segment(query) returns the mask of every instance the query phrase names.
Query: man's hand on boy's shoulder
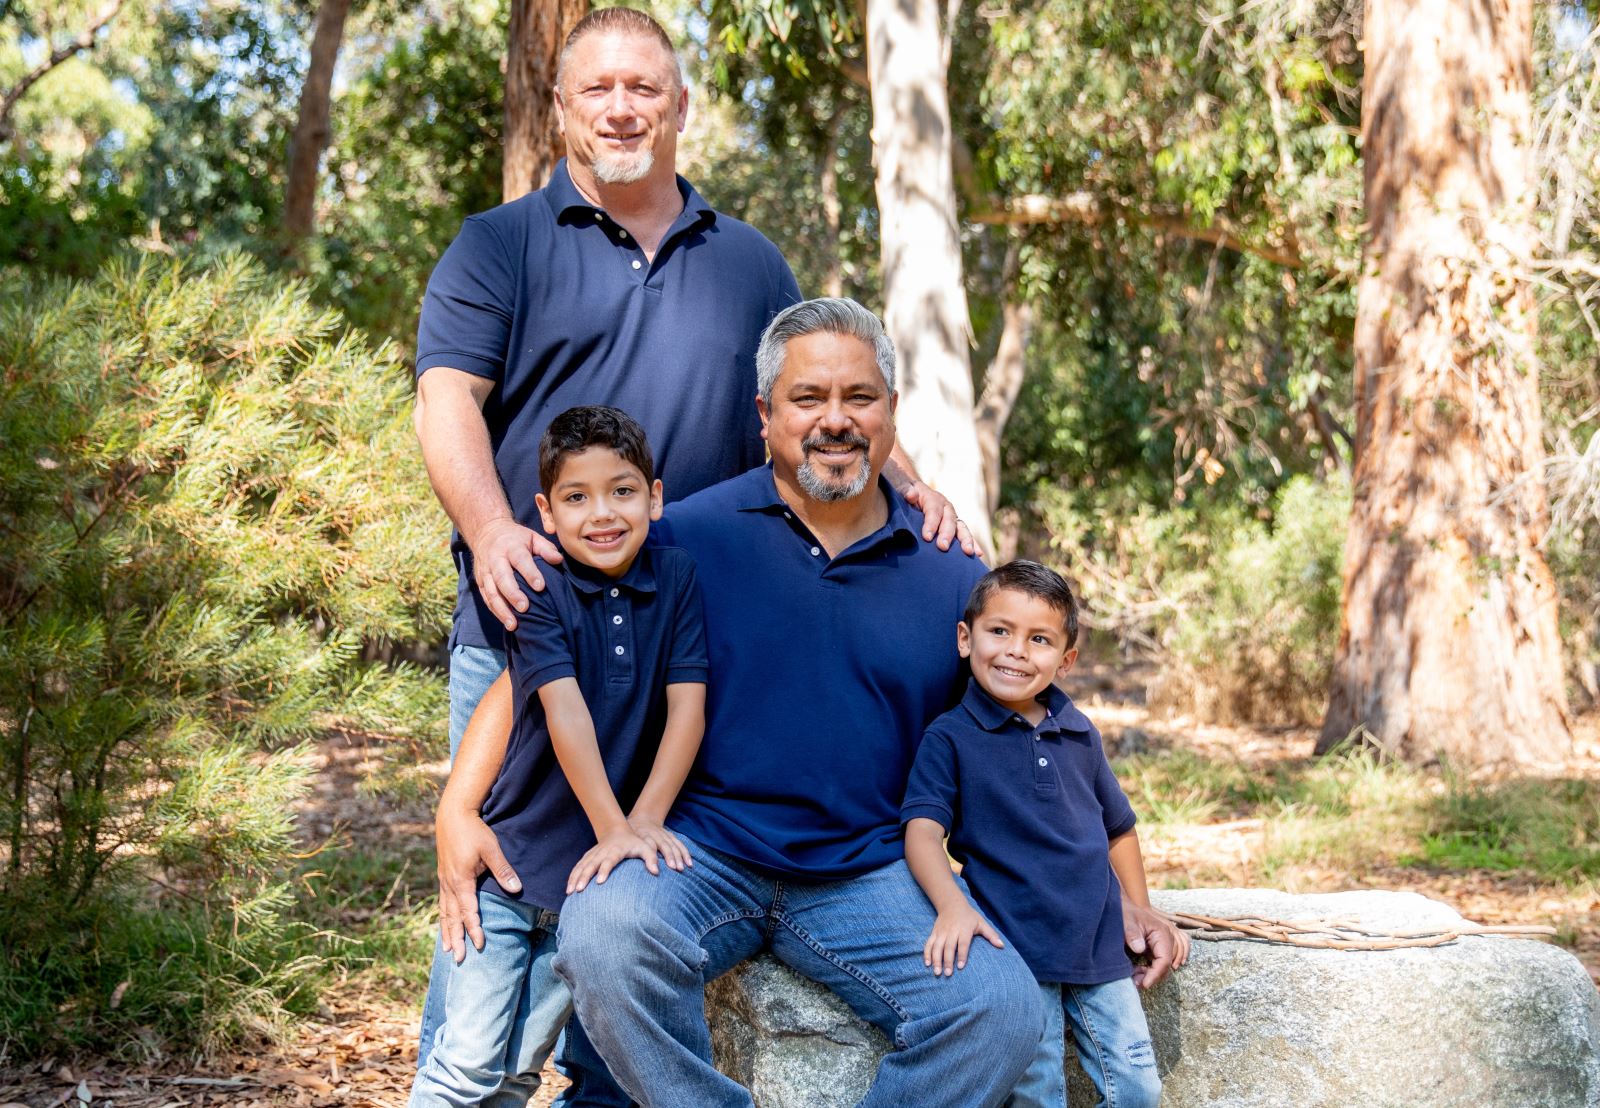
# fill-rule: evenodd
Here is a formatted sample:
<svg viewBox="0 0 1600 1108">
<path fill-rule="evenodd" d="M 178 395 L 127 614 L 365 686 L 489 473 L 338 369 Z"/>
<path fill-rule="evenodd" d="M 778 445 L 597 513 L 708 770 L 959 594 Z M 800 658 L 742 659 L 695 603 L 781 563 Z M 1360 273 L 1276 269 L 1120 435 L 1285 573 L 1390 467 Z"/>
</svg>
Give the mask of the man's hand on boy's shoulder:
<svg viewBox="0 0 1600 1108">
<path fill-rule="evenodd" d="M 544 535 L 507 517 L 485 524 L 471 540 L 474 580 L 487 607 L 508 631 L 516 631 L 517 613 L 527 609 L 527 600 L 515 578 L 519 572 L 535 592 L 543 589 L 544 581 L 535 561 L 535 555 L 549 564 L 556 564 L 563 560 L 560 549 Z"/>
<path fill-rule="evenodd" d="M 1171 920 L 1155 908 L 1137 905 L 1124 898 L 1122 911 L 1126 946 L 1137 955 L 1148 955 L 1148 962 L 1135 960 L 1133 978 L 1138 989 L 1147 990 L 1158 984 L 1172 971 L 1186 963 L 1191 941 Z"/>
<path fill-rule="evenodd" d="M 482 950 L 484 941 L 478 909 L 477 876 L 487 869 L 508 893 L 520 892 L 521 881 L 501 850 L 497 837 L 476 812 L 456 811 L 442 804 L 436 816 L 436 839 L 440 893 L 440 931 L 442 943 L 458 964 L 466 957 L 466 940 L 471 941 L 475 949 Z"/>
</svg>

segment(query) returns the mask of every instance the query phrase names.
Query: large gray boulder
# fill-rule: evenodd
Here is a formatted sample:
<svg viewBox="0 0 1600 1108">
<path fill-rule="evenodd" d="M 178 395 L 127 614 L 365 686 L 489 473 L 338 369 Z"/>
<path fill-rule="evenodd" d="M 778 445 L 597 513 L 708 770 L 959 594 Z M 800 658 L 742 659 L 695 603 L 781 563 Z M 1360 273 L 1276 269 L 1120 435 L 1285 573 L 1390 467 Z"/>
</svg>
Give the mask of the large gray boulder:
<svg viewBox="0 0 1600 1108">
<path fill-rule="evenodd" d="M 1467 937 L 1445 946 L 1385 951 L 1314 950 L 1251 941 L 1197 942 L 1188 966 L 1144 998 L 1165 1090 L 1162 1104 L 1175 1108 L 1454 1107 L 1600 1108 L 1600 998 L 1583 967 L 1568 952 L 1539 941 L 1498 937 Z M 707 1004 L 718 1065 L 750 1088 L 760 1108 L 830 1108 L 854 1104 L 864 1093 L 888 1042 L 831 994 L 765 956 L 746 964 L 711 986 Z M 1346 920 L 1389 931 L 1461 923 L 1453 909 L 1415 894 L 1380 892 L 1298 895 L 1262 890 L 1191 890 L 1155 894 L 1159 907 L 1208 916 Z M 1094 1092 L 1073 1061 L 1068 1061 L 1072 1104 L 1092 1105 Z"/>
</svg>

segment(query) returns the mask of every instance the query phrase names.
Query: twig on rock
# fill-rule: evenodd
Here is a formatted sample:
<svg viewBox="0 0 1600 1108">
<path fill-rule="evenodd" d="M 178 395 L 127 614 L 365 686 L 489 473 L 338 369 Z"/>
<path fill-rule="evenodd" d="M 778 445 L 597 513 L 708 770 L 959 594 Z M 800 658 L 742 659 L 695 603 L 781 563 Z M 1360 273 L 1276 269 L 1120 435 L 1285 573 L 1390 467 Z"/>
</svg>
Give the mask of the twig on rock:
<svg viewBox="0 0 1600 1108">
<path fill-rule="evenodd" d="M 1346 919 L 1293 921 L 1251 916 L 1239 917 L 1216 917 L 1169 911 L 1169 916 L 1196 939 L 1212 941 L 1253 940 L 1317 949 L 1378 950 L 1433 947 L 1453 942 L 1470 935 L 1534 936 L 1549 937 L 1556 934 L 1554 927 L 1538 925 L 1482 925 L 1464 921 L 1458 924 L 1403 930 L 1393 930 L 1370 927 Z"/>
</svg>

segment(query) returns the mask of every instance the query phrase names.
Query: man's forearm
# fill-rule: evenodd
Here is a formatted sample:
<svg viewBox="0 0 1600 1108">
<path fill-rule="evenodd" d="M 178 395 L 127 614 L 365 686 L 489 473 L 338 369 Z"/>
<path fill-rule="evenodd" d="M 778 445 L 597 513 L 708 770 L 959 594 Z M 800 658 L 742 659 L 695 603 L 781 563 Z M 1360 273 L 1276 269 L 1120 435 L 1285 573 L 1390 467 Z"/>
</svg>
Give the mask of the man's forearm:
<svg viewBox="0 0 1600 1108">
<path fill-rule="evenodd" d="M 912 485 L 918 483 L 921 479 L 912 460 L 897 439 L 894 447 L 882 470 L 884 476 L 896 490 L 902 493 Z"/>
<path fill-rule="evenodd" d="M 489 435 L 477 394 L 491 383 L 458 382 L 466 374 L 444 368 L 431 370 L 420 379 L 414 421 L 430 482 L 442 506 L 471 547 L 487 523 L 514 518 L 496 470 Z M 457 383 L 428 382 L 429 375 L 458 374 Z"/>
</svg>

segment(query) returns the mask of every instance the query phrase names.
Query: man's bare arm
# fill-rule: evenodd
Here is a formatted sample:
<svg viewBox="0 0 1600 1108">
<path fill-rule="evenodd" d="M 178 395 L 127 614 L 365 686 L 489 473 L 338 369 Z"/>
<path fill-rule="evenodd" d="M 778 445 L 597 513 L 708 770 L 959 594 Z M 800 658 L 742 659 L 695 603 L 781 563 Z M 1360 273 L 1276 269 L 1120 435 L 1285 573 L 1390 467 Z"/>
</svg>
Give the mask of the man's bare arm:
<svg viewBox="0 0 1600 1108">
<path fill-rule="evenodd" d="M 517 523 L 500 483 L 482 410 L 495 382 L 480 376 L 443 366 L 425 370 L 418 382 L 414 423 L 431 483 L 442 506 L 463 536 L 473 554 L 475 581 L 487 605 L 508 631 L 516 628 L 516 612 L 526 610 L 527 602 L 513 574 L 519 571 L 532 589 L 544 588 L 533 554 L 553 563 L 561 560 L 560 550 L 540 533 Z"/>
<path fill-rule="evenodd" d="M 894 449 L 882 470 L 884 477 L 913 506 L 923 512 L 924 524 L 922 533 L 924 540 L 935 540 L 941 550 L 948 550 L 952 542 L 958 540 L 964 552 L 970 556 L 978 553 L 978 547 L 969 529 L 957 516 L 956 510 L 949 500 L 921 480 L 911 459 L 897 440 Z"/>
</svg>

